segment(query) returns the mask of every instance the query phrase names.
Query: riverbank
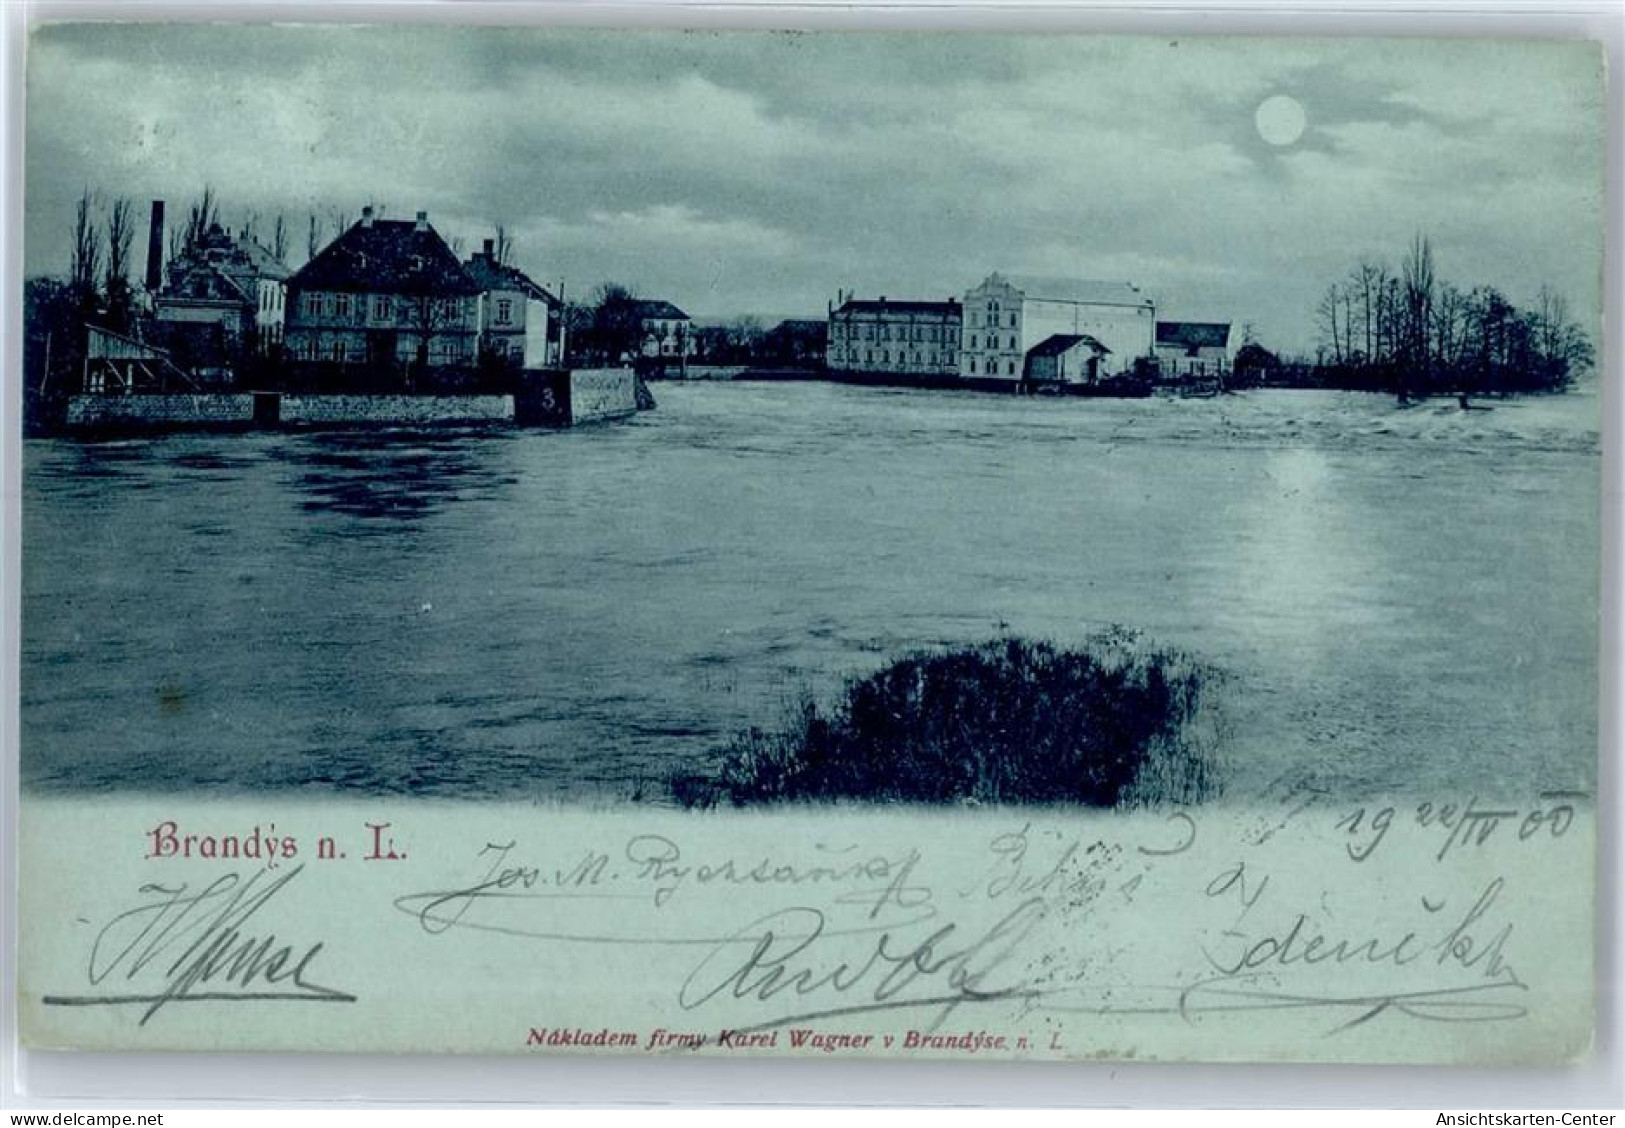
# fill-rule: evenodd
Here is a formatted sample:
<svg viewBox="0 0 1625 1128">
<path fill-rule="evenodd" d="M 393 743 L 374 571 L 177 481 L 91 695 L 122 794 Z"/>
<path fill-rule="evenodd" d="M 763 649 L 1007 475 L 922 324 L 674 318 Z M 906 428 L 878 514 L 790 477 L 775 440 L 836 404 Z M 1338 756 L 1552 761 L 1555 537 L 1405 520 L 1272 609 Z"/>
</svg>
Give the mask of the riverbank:
<svg viewBox="0 0 1625 1128">
<path fill-rule="evenodd" d="M 110 437 L 195 431 L 223 432 L 276 429 L 349 429 L 375 427 L 498 426 L 565 428 L 627 418 L 654 405 L 652 396 L 629 368 L 539 373 L 512 394 L 311 394 L 268 391 L 172 394 L 109 394 L 69 396 L 59 428 L 67 436 Z"/>
<path fill-rule="evenodd" d="M 969 377 L 938 374 L 835 370 L 819 367 L 754 366 L 750 365 L 721 366 L 691 365 L 681 369 L 669 369 L 649 378 L 675 382 L 751 381 L 756 382 L 812 382 L 865 387 L 903 388 L 932 391 L 970 391 L 1006 395 L 1044 395 L 1090 397 L 1143 398 L 1152 394 L 1153 386 L 1150 381 L 1126 375 L 1107 378 L 1094 384 L 1065 384 L 1057 382 Z"/>
</svg>

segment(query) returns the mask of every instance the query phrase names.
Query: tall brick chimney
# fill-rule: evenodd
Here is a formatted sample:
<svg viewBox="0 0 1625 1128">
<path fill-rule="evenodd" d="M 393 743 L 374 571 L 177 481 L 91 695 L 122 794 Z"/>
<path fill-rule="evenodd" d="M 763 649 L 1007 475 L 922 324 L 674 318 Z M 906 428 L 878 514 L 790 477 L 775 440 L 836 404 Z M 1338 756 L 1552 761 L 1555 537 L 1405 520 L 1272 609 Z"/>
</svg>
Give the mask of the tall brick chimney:
<svg viewBox="0 0 1625 1128">
<path fill-rule="evenodd" d="M 146 287 L 149 293 L 156 292 L 162 285 L 165 208 L 164 200 L 152 200 L 151 207 L 145 281 Z"/>
<path fill-rule="evenodd" d="M 488 260 L 494 260 L 494 238 L 485 238 L 483 241 L 483 257 Z"/>
<path fill-rule="evenodd" d="M 373 224 L 374 214 L 374 209 L 372 205 L 367 205 L 362 208 L 361 217 L 361 226 L 364 228 L 371 228 Z"/>
<path fill-rule="evenodd" d="M 427 212 L 419 210 L 416 214 L 416 219 L 415 230 L 419 232 L 424 232 L 428 230 Z"/>
</svg>

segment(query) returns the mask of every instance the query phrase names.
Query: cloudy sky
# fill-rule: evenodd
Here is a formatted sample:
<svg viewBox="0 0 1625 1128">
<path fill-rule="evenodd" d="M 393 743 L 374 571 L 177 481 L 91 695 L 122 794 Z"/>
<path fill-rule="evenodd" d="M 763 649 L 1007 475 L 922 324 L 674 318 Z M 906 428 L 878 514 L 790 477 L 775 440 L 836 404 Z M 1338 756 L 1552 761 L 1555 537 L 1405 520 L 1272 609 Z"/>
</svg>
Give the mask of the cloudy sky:
<svg viewBox="0 0 1625 1128">
<path fill-rule="evenodd" d="M 1254 323 L 1264 342 L 1292 351 L 1311 347 L 1315 298 L 1362 256 L 1397 261 L 1415 231 L 1431 235 L 1441 276 L 1461 283 L 1494 282 L 1520 301 L 1549 281 L 1580 310 L 1596 309 L 1603 226 L 1601 55 L 1586 44 L 1436 41 L 1181 40 L 948 34 L 610 32 L 476 29 L 80 25 L 36 30 L 28 56 L 26 270 L 65 271 L 72 206 L 84 187 L 139 200 L 138 261 L 149 199 L 165 198 L 173 217 L 208 183 L 222 199 L 227 223 L 284 213 L 293 232 L 292 267 L 303 261 L 307 215 L 355 215 L 369 202 L 400 218 L 426 209 L 438 230 L 473 247 L 500 221 L 516 240 L 516 260 L 539 280 L 565 279 L 572 296 L 613 278 L 705 318 L 820 316 L 838 288 L 902 298 L 958 295 L 993 270 L 1135 281 L 1154 295 L 1166 316 Z"/>
</svg>

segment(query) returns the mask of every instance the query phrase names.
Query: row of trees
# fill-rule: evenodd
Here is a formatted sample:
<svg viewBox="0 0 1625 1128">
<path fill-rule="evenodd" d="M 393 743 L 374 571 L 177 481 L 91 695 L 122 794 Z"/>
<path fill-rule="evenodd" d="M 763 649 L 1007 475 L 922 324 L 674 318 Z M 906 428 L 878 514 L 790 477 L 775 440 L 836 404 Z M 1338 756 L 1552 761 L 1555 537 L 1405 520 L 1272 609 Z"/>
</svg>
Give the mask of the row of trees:
<svg viewBox="0 0 1625 1128">
<path fill-rule="evenodd" d="M 1382 262 L 1361 261 L 1344 280 L 1329 285 L 1317 308 L 1323 382 L 1342 386 L 1395 392 L 1402 399 L 1432 394 L 1492 394 L 1561 391 L 1594 362 L 1594 349 L 1586 332 L 1571 319 L 1565 298 L 1549 287 L 1541 288 L 1533 308 L 1519 309 L 1500 290 L 1486 284 L 1464 288 L 1438 278 L 1430 240 L 1418 234 L 1397 270 Z"/>
</svg>

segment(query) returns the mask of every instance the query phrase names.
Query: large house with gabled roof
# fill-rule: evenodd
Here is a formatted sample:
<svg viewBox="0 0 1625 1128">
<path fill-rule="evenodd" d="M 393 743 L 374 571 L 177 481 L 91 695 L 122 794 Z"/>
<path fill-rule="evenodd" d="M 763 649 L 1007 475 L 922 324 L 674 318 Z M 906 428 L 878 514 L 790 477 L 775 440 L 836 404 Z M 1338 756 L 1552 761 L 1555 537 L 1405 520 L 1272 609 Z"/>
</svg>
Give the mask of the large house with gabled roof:
<svg viewBox="0 0 1625 1128">
<path fill-rule="evenodd" d="M 374 215 L 373 207 L 366 207 L 358 220 L 287 280 L 286 354 L 294 361 L 387 368 L 430 368 L 472 365 L 478 357 L 481 288 L 420 210 L 414 221 L 385 220 Z"/>
</svg>

